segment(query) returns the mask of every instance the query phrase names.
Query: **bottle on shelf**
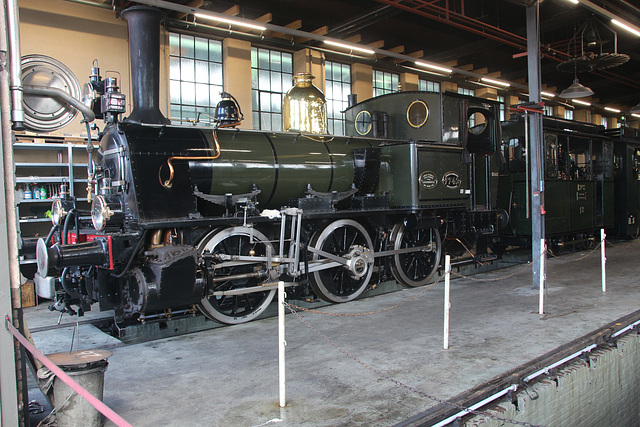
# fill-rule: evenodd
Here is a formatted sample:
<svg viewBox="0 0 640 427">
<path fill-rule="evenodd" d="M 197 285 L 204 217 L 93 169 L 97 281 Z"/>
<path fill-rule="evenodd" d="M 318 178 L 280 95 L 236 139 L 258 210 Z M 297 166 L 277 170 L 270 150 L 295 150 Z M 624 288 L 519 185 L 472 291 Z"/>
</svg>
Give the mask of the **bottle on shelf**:
<svg viewBox="0 0 640 427">
<path fill-rule="evenodd" d="M 25 184 L 24 195 L 24 199 L 28 200 L 31 199 L 32 199 L 32 192 L 31 188 L 29 184 Z"/>
<path fill-rule="evenodd" d="M 39 189 L 39 198 L 43 200 L 47 199 L 47 191 L 44 185 L 42 185 Z"/>
<path fill-rule="evenodd" d="M 36 183 L 32 183 L 32 198 L 38 200 L 40 199 L 40 190 Z"/>
<path fill-rule="evenodd" d="M 25 193 L 23 189 L 21 184 L 18 184 L 16 189 L 15 196 L 15 202 L 18 203 L 22 201 L 25 197 Z"/>
</svg>

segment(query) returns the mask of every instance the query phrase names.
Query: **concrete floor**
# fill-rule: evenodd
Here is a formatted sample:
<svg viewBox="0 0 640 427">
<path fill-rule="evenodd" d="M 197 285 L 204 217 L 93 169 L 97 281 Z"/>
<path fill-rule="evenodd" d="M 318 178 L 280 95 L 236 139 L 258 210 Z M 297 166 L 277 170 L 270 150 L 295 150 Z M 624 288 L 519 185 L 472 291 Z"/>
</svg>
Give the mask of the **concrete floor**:
<svg viewBox="0 0 640 427">
<path fill-rule="evenodd" d="M 114 353 L 105 376 L 104 402 L 134 426 L 331 426 L 344 425 L 385 426 L 400 422 L 438 403 L 423 395 L 448 399 L 621 317 L 640 309 L 640 241 L 618 243 L 607 248 L 608 292 L 601 292 L 599 251 L 576 261 L 588 251 L 548 260 L 546 306 L 545 315 L 538 315 L 538 291 L 531 288 L 531 267 L 516 266 L 474 276 L 481 279 L 511 277 L 497 281 L 478 281 L 459 279 L 452 281 L 450 350 L 443 350 L 443 282 L 424 293 L 424 288 L 409 289 L 319 309 L 329 314 L 370 312 L 393 306 L 422 293 L 419 297 L 394 309 L 367 316 L 349 317 L 302 313 L 303 318 L 335 345 L 329 344 L 293 315 L 286 317 L 287 361 L 287 407 L 278 408 L 278 326 L 275 318 L 139 344 L 118 346 L 118 341 L 110 337 L 94 338 L 89 328 L 81 327 L 80 348 L 110 347 Z M 33 333 L 35 342 L 44 353 L 69 349 L 71 333 L 60 338 L 58 330 Z M 41 321 L 45 310 L 28 309 L 25 316 L 29 325 Z M 344 354 L 336 346 L 382 374 L 384 378 Z M 392 382 L 390 378 L 415 389 L 418 393 Z M 53 324 L 58 320 L 56 314 L 48 314 Z"/>
</svg>

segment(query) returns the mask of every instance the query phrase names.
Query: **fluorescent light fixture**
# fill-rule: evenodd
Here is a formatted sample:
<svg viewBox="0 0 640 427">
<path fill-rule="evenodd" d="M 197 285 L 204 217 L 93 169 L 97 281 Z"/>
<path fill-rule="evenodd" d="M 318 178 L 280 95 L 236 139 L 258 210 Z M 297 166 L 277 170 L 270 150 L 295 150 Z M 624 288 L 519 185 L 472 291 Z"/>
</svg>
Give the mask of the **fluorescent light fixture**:
<svg viewBox="0 0 640 427">
<path fill-rule="evenodd" d="M 616 109 L 608 107 L 604 107 L 604 111 L 605 110 L 616 113 L 621 113 L 621 110 Z"/>
<path fill-rule="evenodd" d="M 434 65 L 419 61 L 415 61 L 416 65 L 428 68 L 439 71 L 441 71 L 448 74 L 452 73 L 453 70 L 451 69 L 435 65 Z"/>
<path fill-rule="evenodd" d="M 633 117 L 640 118 L 640 114 L 631 114 Z"/>
<path fill-rule="evenodd" d="M 261 26 L 229 19 L 202 13 L 196 13 L 195 16 L 200 18 L 207 19 L 238 26 L 249 28 L 261 31 L 265 31 L 266 27 Z"/>
<path fill-rule="evenodd" d="M 510 85 L 510 83 L 505 82 L 491 79 L 489 78 L 482 77 L 481 80 L 484 82 L 488 83 L 505 87 L 509 87 Z"/>
<path fill-rule="evenodd" d="M 640 31 L 622 22 L 612 18 L 611 23 L 616 25 L 634 34 L 635 35 L 640 37 Z"/>
<path fill-rule="evenodd" d="M 541 95 L 544 96 L 551 98 L 555 97 L 556 95 L 557 94 L 553 93 L 541 91 Z"/>
<path fill-rule="evenodd" d="M 341 43 L 328 40 L 324 40 L 324 43 L 333 46 L 340 47 L 346 49 L 353 50 L 372 55 L 376 53 L 373 50 L 360 47 Z"/>
<path fill-rule="evenodd" d="M 567 0 L 570 2 L 575 4 L 579 4 L 579 0 Z"/>
<path fill-rule="evenodd" d="M 578 100 L 576 99 L 572 99 L 573 102 L 581 105 L 590 106 L 591 104 L 591 103 L 583 101 Z"/>
</svg>

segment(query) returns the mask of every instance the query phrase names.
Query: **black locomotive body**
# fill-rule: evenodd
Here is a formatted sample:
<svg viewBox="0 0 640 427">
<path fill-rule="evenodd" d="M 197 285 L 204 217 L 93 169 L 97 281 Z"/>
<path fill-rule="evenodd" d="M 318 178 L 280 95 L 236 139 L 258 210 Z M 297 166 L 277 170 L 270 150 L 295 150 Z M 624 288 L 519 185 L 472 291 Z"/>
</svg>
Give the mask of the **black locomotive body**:
<svg viewBox="0 0 640 427">
<path fill-rule="evenodd" d="M 260 314 L 273 298 L 275 284 L 279 279 L 298 285 L 292 295 L 318 296 L 333 302 L 352 301 L 369 286 L 374 273 L 384 276 L 389 273 L 406 286 L 425 285 L 437 270 L 441 253 L 441 232 L 456 236 L 497 235 L 498 223 L 504 220 L 501 212 L 484 207 L 480 210 L 472 209 L 470 165 L 461 161 L 467 152 L 458 141 L 401 141 L 390 138 L 334 137 L 285 132 L 271 133 L 233 129 L 205 129 L 114 121 L 104 129 L 93 173 L 92 224 L 82 220 L 81 212 L 58 210 L 54 216 L 62 228 L 56 244 L 43 240 L 37 245 L 40 275 L 59 273 L 64 308 L 74 303 L 85 309 L 98 300 L 102 309 L 114 308 L 122 319 L 168 310 L 189 309 L 196 304 L 210 317 L 230 324 L 249 320 Z M 367 106 L 380 111 L 387 105 L 410 105 L 421 93 L 404 93 L 359 104 L 354 110 Z M 492 108 L 485 111 L 493 126 L 497 122 Z M 448 95 L 438 95 L 429 103 L 440 104 Z M 432 114 L 433 126 L 440 128 L 439 116 Z"/>
<path fill-rule="evenodd" d="M 102 81 L 94 69 L 90 86 L 100 95 L 92 105 L 97 114 L 108 122 L 100 136 L 100 146 L 90 169 L 88 198 L 93 202 L 90 215 L 75 208 L 72 197 L 64 197 L 53 204 L 54 229 L 49 237 L 38 242 L 37 254 L 39 275 L 56 277 L 59 300 L 54 307 L 71 312 L 76 304 L 82 311 L 99 301 L 101 310 L 115 309 L 118 319 L 125 320 L 173 310 L 193 310 L 197 305 L 206 316 L 230 324 L 254 319 L 271 303 L 278 280 L 288 282 L 290 297 L 325 299 L 332 302 L 350 301 L 369 288 L 374 274 L 381 279 L 392 275 L 405 286 L 420 286 L 431 280 L 440 262 L 443 235 L 470 239 L 498 235 L 498 228 L 507 221 L 503 212 L 492 208 L 489 195 L 478 210 L 474 193 L 477 171 L 470 166 L 494 151 L 500 138 L 496 104 L 456 95 L 408 92 L 366 100 L 345 112 L 351 136 L 340 137 L 292 132 L 267 132 L 239 130 L 238 108 L 226 95 L 218 109 L 218 123 L 212 128 L 170 126 L 157 108 L 158 88 L 157 57 L 132 62 L 134 109 L 127 119 L 120 120 L 122 103 L 113 83 Z M 158 33 L 159 15 L 153 8 L 135 7 L 122 13 L 128 21 L 133 58 L 151 33 Z M 361 119 L 368 114 L 372 118 L 365 133 Z M 478 123 L 469 128 L 469 116 L 479 114 Z"/>
<path fill-rule="evenodd" d="M 90 160 L 88 198 L 92 201 L 91 212 L 81 212 L 72 197 L 64 195 L 52 205 L 54 227 L 48 237 L 37 242 L 38 275 L 55 277 L 57 300 L 53 307 L 64 311 L 87 310 L 98 301 L 101 310 L 114 309 L 120 321 L 199 308 L 208 317 L 226 323 L 238 323 L 257 318 L 272 301 L 278 281 L 287 282 L 289 298 L 321 298 L 334 303 L 355 300 L 377 280 L 392 277 L 407 287 L 428 284 L 439 267 L 444 241 L 470 243 L 480 255 L 490 249 L 498 253 L 508 244 L 528 244 L 531 232 L 526 213 L 526 163 L 522 122 L 499 123 L 499 103 L 450 93 L 403 92 L 381 96 L 353 105 L 345 112 L 347 137 L 294 132 L 268 132 L 237 129 L 242 112 L 228 93 L 217 107 L 216 126 L 205 128 L 170 125 L 158 109 L 158 52 L 143 46 L 159 28 L 160 14 L 152 8 L 137 6 L 122 13 L 129 23 L 132 58 L 145 50 L 144 60 L 132 61 L 134 109 L 127 119 L 121 119 L 124 103 L 113 80 L 102 81 L 96 68 L 89 84 L 95 113 L 108 123 L 100 135 L 100 148 Z M 546 120 L 544 142 L 548 234 L 559 239 L 587 239 L 595 228 L 614 226 L 636 235 L 635 221 L 640 210 L 637 169 L 640 147 L 633 138 L 617 136 L 615 148 L 618 170 L 614 166 L 614 139 L 592 126 Z M 630 200 L 614 213 L 613 190 Z"/>
</svg>

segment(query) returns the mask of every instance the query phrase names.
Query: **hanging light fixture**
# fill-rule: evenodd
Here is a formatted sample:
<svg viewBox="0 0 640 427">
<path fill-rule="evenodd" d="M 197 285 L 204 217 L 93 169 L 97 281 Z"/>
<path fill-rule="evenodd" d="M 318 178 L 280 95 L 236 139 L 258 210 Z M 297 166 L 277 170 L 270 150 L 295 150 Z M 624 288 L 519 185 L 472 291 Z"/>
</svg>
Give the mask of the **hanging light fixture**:
<svg viewBox="0 0 640 427">
<path fill-rule="evenodd" d="M 561 98 L 568 99 L 582 98 L 594 95 L 594 91 L 587 87 L 579 83 L 576 74 L 576 77 L 571 85 L 560 93 L 558 96 Z"/>
<path fill-rule="evenodd" d="M 640 114 L 640 103 L 639 103 L 633 107 L 632 108 L 630 111 L 630 113 L 635 114 Z"/>
</svg>

